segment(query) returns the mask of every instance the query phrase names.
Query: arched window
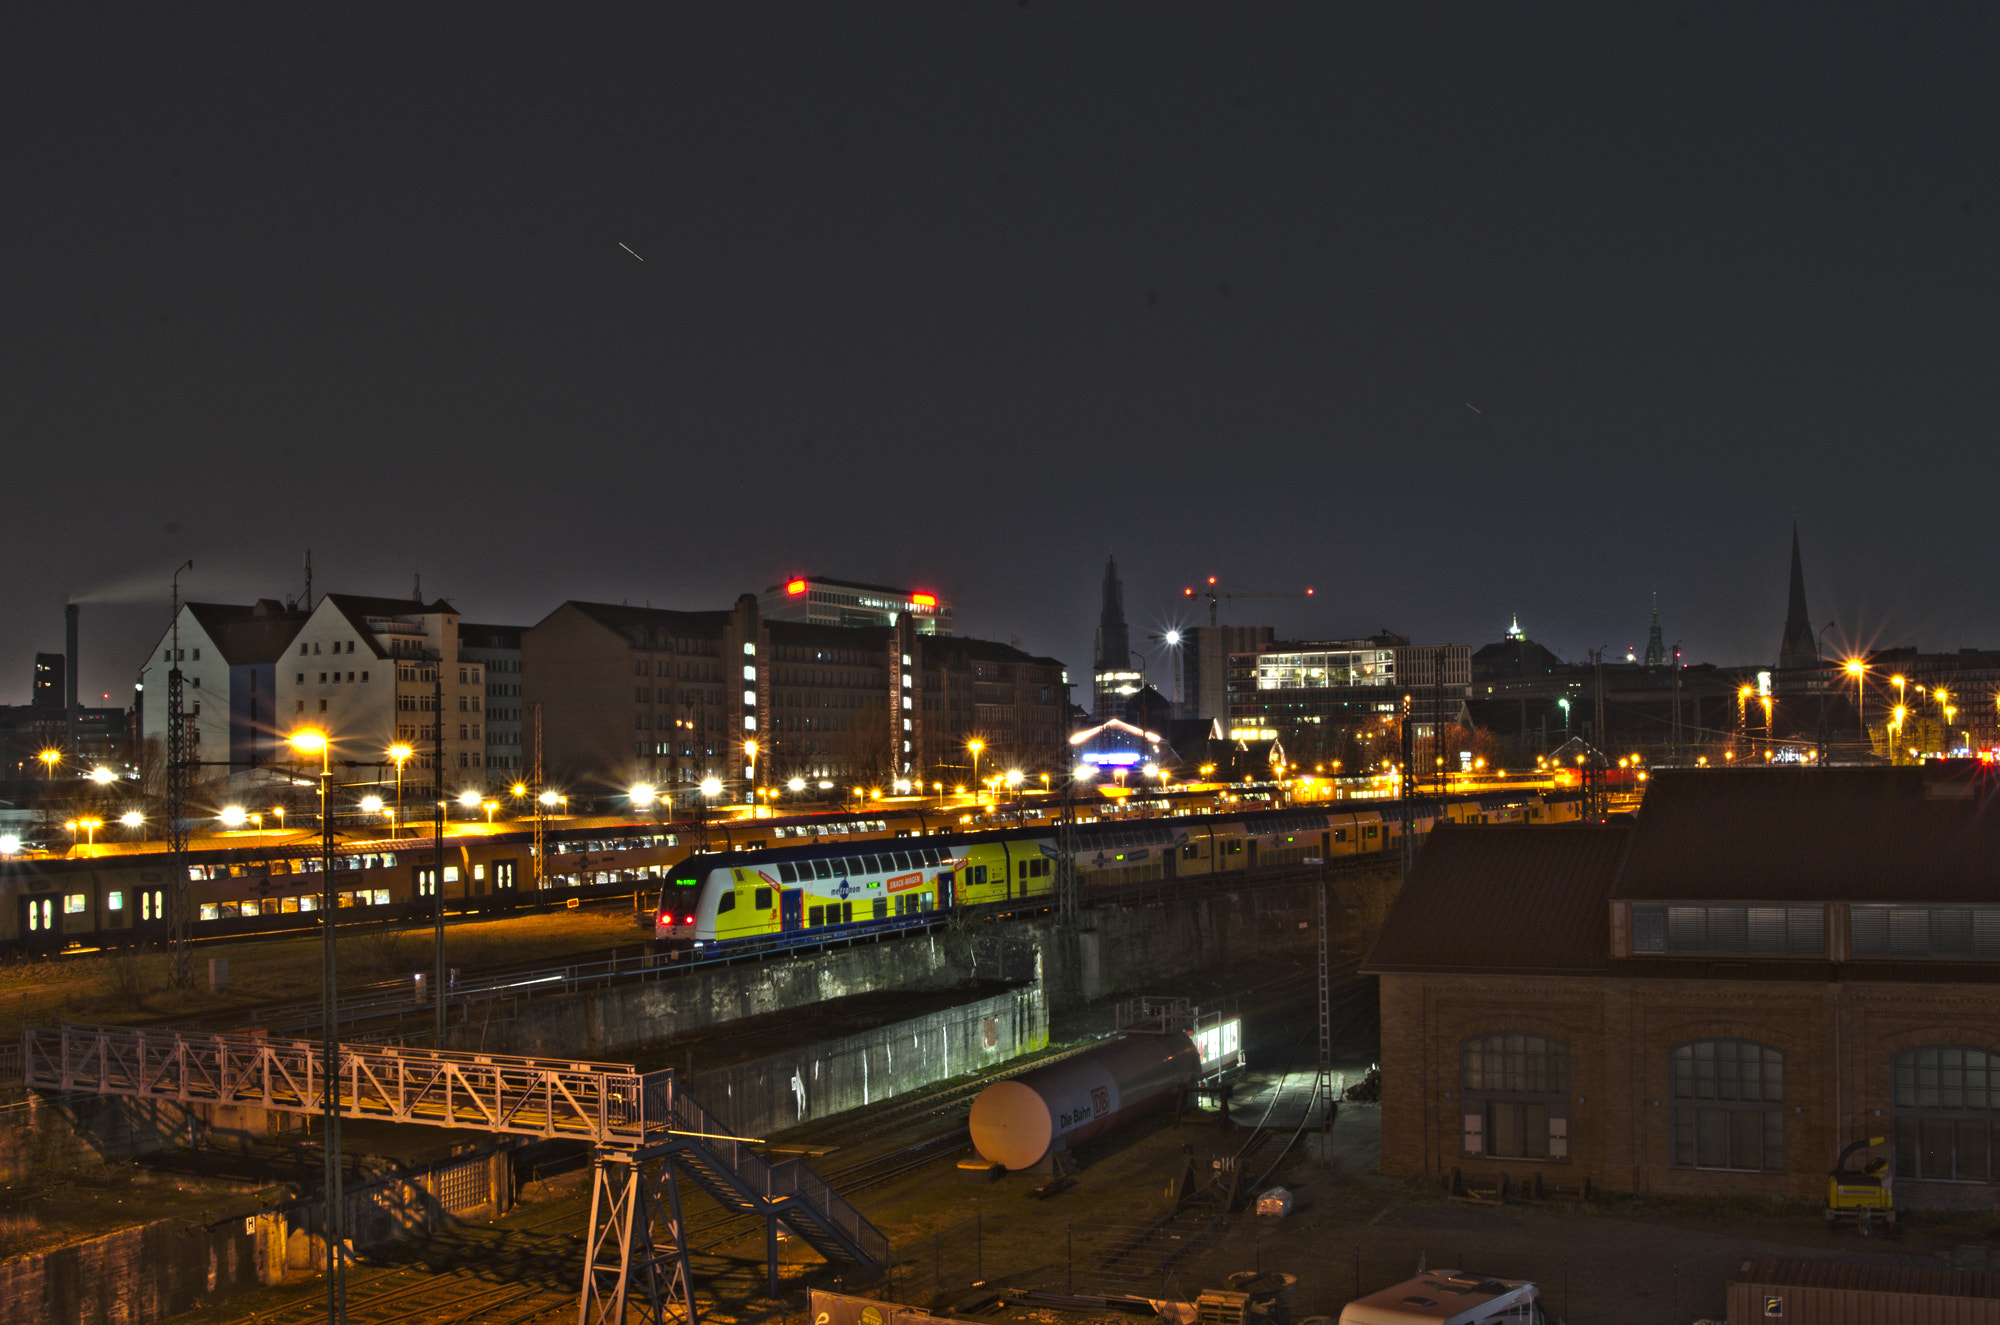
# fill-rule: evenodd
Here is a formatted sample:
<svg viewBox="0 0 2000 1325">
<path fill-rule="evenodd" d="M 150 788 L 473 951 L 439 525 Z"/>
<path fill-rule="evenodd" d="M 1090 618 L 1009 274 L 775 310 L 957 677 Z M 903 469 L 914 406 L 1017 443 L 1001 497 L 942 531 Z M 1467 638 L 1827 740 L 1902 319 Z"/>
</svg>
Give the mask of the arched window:
<svg viewBox="0 0 2000 1325">
<path fill-rule="evenodd" d="M 1994 1173 L 1995 1127 L 2000 1123 L 2000 1056 L 1972 1047 L 1930 1044 L 1898 1054 L 1893 1063 L 1893 1128 L 1896 1177 L 1928 1180 L 1988 1182 Z"/>
<path fill-rule="evenodd" d="M 1568 1051 L 1564 1042 L 1533 1034 L 1502 1032 L 1468 1038 L 1461 1043 L 1461 1091 L 1463 1098 L 1463 1152 L 1469 1155 L 1545 1160 L 1567 1159 Z"/>
<path fill-rule="evenodd" d="M 1783 1056 L 1777 1049 L 1744 1040 L 1707 1040 L 1677 1046 L 1671 1054 L 1672 1137 L 1673 1163 L 1676 1167 L 1776 1171 L 1784 1169 Z"/>
</svg>

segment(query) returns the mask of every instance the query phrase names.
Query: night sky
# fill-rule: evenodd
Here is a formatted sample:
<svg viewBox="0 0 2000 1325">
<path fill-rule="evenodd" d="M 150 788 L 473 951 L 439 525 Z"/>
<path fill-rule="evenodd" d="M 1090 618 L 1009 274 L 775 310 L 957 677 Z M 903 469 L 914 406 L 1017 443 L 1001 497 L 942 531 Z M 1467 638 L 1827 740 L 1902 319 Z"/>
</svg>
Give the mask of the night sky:
<svg viewBox="0 0 2000 1325">
<path fill-rule="evenodd" d="M 1243 590 L 1318 589 L 1314 601 L 1225 604 L 1224 620 L 1320 638 L 1394 629 L 1427 641 L 1492 642 L 1511 617 L 1562 655 L 1644 644 L 1650 593 L 1691 661 L 1772 661 L 1784 618 L 1789 526 L 1799 521 L 1813 614 L 1842 645 L 2000 646 L 1994 533 L 2000 15 L 1991 7 L 1053 5 L 370 6 L 300 0 L 249 5 L 13 6 L 0 27 L 0 301 L 8 572 L 0 581 L 0 701 L 25 701 L 32 652 L 61 647 L 63 602 L 84 598 L 84 695 L 124 698 L 167 614 L 168 573 L 191 556 L 193 596 L 236 601 L 296 594 L 308 546 L 319 591 L 447 595 L 469 619 L 533 623 L 567 597 L 709 609 L 801 571 L 934 589 L 955 601 L 960 631 L 1054 654 L 1086 673 L 1105 554 L 1123 566 L 1135 640 L 1195 611 L 1178 594 L 1207 573 Z"/>
</svg>

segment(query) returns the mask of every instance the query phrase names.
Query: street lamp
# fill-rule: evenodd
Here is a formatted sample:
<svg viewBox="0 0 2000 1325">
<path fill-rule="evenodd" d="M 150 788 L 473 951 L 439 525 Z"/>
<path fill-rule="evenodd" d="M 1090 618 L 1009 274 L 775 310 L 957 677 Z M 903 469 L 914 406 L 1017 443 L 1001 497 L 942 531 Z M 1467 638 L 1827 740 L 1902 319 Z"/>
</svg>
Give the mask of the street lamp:
<svg viewBox="0 0 2000 1325">
<path fill-rule="evenodd" d="M 249 816 L 243 807 L 231 805 L 224 808 L 217 817 L 220 823 L 228 828 L 239 828 L 247 822 Z"/>
<path fill-rule="evenodd" d="M 393 836 L 400 836 L 402 819 L 404 765 L 414 754 L 413 746 L 405 743 L 397 743 L 389 747 L 387 753 L 395 763 L 397 778 Z"/>
<path fill-rule="evenodd" d="M 743 744 L 746 760 L 746 778 L 751 794 L 749 798 L 754 805 L 756 798 L 755 793 L 757 785 L 756 770 L 756 761 L 759 748 L 758 743 L 755 739 L 746 739 Z"/>
<path fill-rule="evenodd" d="M 107 786 L 116 779 L 116 775 L 110 768 L 101 765 L 93 768 L 89 779 L 100 786 Z"/>
<path fill-rule="evenodd" d="M 330 822 L 331 786 L 330 738 L 324 731 L 306 727 L 290 736 L 290 745 L 302 755 L 320 754 L 322 766 L 320 778 L 322 978 L 322 1057 L 320 1065 L 325 1159 L 325 1226 L 327 1305 L 328 1325 L 337 1325 L 344 1319 L 344 1288 L 339 1093 L 341 1080 L 337 994 L 337 956 L 335 930 L 338 901 L 334 885 L 332 832 Z"/>
<path fill-rule="evenodd" d="M 480 806 L 483 799 L 479 791 L 468 789 L 461 793 L 457 799 L 460 806 L 470 812 L 476 811 Z"/>
<path fill-rule="evenodd" d="M 966 746 L 972 757 L 972 780 L 974 785 L 978 785 L 978 766 L 980 757 L 985 747 L 985 741 L 975 737 L 968 741 Z"/>
<path fill-rule="evenodd" d="M 1866 733 L 1864 681 L 1867 664 L 1859 658 L 1846 660 L 1845 671 L 1854 679 L 1857 699 L 1857 724 L 1862 732 Z"/>
<path fill-rule="evenodd" d="M 46 776 L 52 780 L 57 766 L 63 757 L 60 750 L 53 748 L 48 748 L 40 751 L 35 757 L 45 765 Z"/>
<path fill-rule="evenodd" d="M 628 790 L 628 797 L 634 808 L 645 809 L 651 807 L 657 800 L 657 788 L 650 783 L 636 783 Z"/>
</svg>

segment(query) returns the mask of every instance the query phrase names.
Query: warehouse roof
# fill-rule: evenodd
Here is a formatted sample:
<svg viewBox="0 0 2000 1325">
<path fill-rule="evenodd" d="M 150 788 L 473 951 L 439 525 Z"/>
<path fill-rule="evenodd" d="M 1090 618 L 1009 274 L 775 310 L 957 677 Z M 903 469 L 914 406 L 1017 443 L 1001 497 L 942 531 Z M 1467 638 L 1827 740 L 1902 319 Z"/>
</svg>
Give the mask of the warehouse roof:
<svg viewBox="0 0 2000 1325">
<path fill-rule="evenodd" d="M 1607 904 L 1618 863 L 1632 836 L 1630 826 L 1466 827 L 1442 825 L 1432 833 L 1369 956 L 1366 968 L 1373 971 L 1413 970 L 1592 974 L 1608 969 Z"/>
<path fill-rule="evenodd" d="M 1640 812 L 1632 848 L 1612 896 L 1632 900 L 1885 901 L 1975 902 L 2000 897 L 2000 781 L 1973 764 L 1900 767 L 1808 769 L 1661 770 L 1653 779 Z"/>
</svg>

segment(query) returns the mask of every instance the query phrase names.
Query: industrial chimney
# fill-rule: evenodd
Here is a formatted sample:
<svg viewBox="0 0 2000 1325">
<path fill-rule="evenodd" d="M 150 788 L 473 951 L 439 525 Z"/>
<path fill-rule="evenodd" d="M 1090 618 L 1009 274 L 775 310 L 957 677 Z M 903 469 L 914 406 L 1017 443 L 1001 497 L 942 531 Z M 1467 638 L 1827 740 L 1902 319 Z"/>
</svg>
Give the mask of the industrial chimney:
<svg viewBox="0 0 2000 1325">
<path fill-rule="evenodd" d="M 73 602 L 66 605 L 66 753 L 73 759 L 78 751 L 78 731 L 80 715 L 78 701 L 78 638 L 80 605 Z"/>
</svg>

